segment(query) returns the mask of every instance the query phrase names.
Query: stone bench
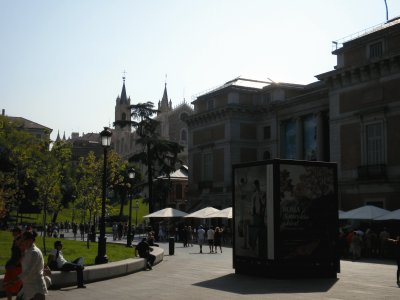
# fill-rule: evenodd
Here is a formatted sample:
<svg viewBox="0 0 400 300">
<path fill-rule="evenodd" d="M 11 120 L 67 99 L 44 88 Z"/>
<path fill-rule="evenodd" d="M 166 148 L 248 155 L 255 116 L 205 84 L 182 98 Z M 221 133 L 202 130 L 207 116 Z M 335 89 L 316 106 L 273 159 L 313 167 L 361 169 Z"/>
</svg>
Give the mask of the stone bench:
<svg viewBox="0 0 400 300">
<path fill-rule="evenodd" d="M 83 273 L 85 285 L 87 283 L 99 281 L 122 276 L 140 271 L 145 268 L 145 260 L 142 258 L 130 258 L 122 261 L 112 262 L 105 264 L 85 266 Z M 65 287 L 77 285 L 76 271 L 65 272 L 57 271 L 52 271 L 52 277 L 51 275 L 52 283 L 49 289 L 57 289 Z M 164 249 L 157 247 L 153 247 L 153 250 L 152 254 L 156 256 L 155 263 L 153 264 L 158 264 L 163 260 L 164 254 Z M 4 296 L 5 294 L 2 286 L 4 275 L 0 275 L 0 296 Z"/>
</svg>

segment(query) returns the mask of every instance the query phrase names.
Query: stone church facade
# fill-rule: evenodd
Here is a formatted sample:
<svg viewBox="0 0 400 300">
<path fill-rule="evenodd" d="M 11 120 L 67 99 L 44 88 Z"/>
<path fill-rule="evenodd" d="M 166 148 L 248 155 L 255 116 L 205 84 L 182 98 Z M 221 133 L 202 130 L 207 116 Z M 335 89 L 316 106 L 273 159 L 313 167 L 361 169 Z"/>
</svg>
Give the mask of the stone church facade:
<svg viewBox="0 0 400 300">
<path fill-rule="evenodd" d="M 162 99 L 157 103 L 158 115 L 154 118 L 160 122 L 159 134 L 164 139 L 175 142 L 184 147 L 184 151 L 179 156 L 179 157 L 183 164 L 187 164 L 187 151 L 188 131 L 187 124 L 183 121 L 194 112 L 193 111 L 192 107 L 184 101 L 175 107 L 172 106 L 172 100 L 168 99 L 167 86 L 165 83 Z M 114 150 L 122 157 L 126 159 L 138 151 L 143 151 L 139 149 L 136 144 L 136 133 L 128 126 L 123 127 L 116 124 L 113 130 L 112 142 Z M 132 105 L 131 99 L 127 95 L 125 84 L 125 78 L 123 78 L 123 84 L 121 94 L 116 98 L 115 109 L 115 121 L 124 120 L 129 120 L 130 116 L 130 105 Z"/>
</svg>

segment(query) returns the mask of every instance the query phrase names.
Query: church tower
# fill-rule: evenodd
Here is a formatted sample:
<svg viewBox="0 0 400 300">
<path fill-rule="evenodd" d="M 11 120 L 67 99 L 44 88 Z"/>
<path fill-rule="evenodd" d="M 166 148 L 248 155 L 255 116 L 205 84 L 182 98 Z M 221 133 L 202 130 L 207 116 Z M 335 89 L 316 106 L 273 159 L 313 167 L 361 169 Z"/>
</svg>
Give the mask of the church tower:
<svg viewBox="0 0 400 300">
<path fill-rule="evenodd" d="M 158 106 L 159 114 L 173 110 L 172 109 L 172 104 L 171 100 L 169 103 L 168 98 L 167 89 L 166 87 L 167 83 L 165 83 L 165 86 L 162 99 L 159 101 Z"/>
<path fill-rule="evenodd" d="M 126 93 L 125 82 L 125 76 L 121 78 L 123 78 L 123 83 L 122 90 L 120 96 L 118 96 L 116 100 L 115 111 L 115 121 L 123 121 L 130 120 L 130 97 L 128 98 Z M 120 125 L 115 125 L 115 130 L 129 131 L 130 133 L 130 126 L 121 127 Z"/>
<path fill-rule="evenodd" d="M 114 149 L 121 157 L 126 158 L 132 153 L 133 148 L 134 144 L 133 139 L 133 135 L 131 129 L 131 125 L 127 125 L 123 126 L 119 124 L 115 124 L 112 138 Z M 121 94 L 116 98 L 115 113 L 115 121 L 127 121 L 131 120 L 131 113 L 130 109 L 131 101 L 130 97 L 127 97 L 126 89 L 125 84 L 125 76 L 121 78 L 123 78 L 123 84 Z"/>
</svg>

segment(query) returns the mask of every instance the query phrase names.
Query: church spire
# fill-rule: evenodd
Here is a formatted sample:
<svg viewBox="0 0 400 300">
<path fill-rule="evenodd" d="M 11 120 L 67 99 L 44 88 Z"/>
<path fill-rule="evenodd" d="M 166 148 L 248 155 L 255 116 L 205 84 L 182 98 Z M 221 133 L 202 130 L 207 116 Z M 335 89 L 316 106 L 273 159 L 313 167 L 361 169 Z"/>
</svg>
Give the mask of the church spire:
<svg viewBox="0 0 400 300">
<path fill-rule="evenodd" d="M 122 104 L 127 104 L 128 102 L 126 93 L 125 82 L 125 75 L 121 78 L 123 78 L 123 85 L 121 93 L 120 102 Z"/>
<path fill-rule="evenodd" d="M 168 98 L 167 88 L 167 84 L 165 81 L 165 85 L 162 99 L 161 100 L 160 106 L 159 110 L 162 112 L 166 112 L 170 110 L 170 108 Z"/>
</svg>

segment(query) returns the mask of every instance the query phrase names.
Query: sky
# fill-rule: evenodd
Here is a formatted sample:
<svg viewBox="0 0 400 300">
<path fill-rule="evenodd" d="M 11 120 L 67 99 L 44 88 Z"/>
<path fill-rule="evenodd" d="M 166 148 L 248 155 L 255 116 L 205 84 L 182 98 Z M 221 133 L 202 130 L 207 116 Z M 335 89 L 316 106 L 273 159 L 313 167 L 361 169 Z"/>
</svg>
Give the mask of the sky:
<svg viewBox="0 0 400 300">
<path fill-rule="evenodd" d="M 115 100 L 121 92 L 123 71 L 125 71 L 127 95 L 131 97 L 131 103 L 152 102 L 156 104 L 162 97 L 165 83 L 174 107 L 185 101 L 190 104 L 196 96 L 239 76 L 252 79 L 305 84 L 316 81 L 315 75 L 330 71 L 336 64 L 336 58 L 332 53 L 332 42 L 385 22 L 386 12 L 384 0 L 245 0 L 112 0 L 0 0 L 0 108 L 5 110 L 6 115 L 23 117 L 53 129 L 52 138 L 56 138 L 58 132 L 68 138 L 72 132 L 86 133 L 99 132 L 114 121 Z M 387 0 L 390 19 L 400 15 L 400 1 Z"/>
</svg>

